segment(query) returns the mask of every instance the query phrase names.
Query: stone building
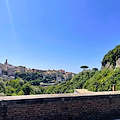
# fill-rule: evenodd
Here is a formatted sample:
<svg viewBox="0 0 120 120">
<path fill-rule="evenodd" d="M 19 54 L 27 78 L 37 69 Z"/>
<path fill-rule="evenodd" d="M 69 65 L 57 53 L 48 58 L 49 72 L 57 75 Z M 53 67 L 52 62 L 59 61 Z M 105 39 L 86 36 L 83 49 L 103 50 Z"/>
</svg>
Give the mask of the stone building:
<svg viewBox="0 0 120 120">
<path fill-rule="evenodd" d="M 57 70 L 62 74 L 65 74 L 65 70 L 59 69 L 61 70 Z"/>
<path fill-rule="evenodd" d="M 32 69 L 29 68 L 27 69 L 26 70 L 27 73 L 32 73 Z"/>
<path fill-rule="evenodd" d="M 0 75 L 2 75 L 3 71 L 3 64 L 0 63 Z"/>
<path fill-rule="evenodd" d="M 21 72 L 22 73 L 26 72 L 26 67 L 22 66 L 17 66 L 17 72 Z"/>
<path fill-rule="evenodd" d="M 72 72 L 66 72 L 64 76 L 65 80 L 72 79 Z"/>
<path fill-rule="evenodd" d="M 5 74 L 9 76 L 14 76 L 15 74 L 15 66 L 14 66 L 10 64 L 9 65 L 6 58 L 5 64 L 4 62 L 2 69 L 3 74 Z"/>
</svg>

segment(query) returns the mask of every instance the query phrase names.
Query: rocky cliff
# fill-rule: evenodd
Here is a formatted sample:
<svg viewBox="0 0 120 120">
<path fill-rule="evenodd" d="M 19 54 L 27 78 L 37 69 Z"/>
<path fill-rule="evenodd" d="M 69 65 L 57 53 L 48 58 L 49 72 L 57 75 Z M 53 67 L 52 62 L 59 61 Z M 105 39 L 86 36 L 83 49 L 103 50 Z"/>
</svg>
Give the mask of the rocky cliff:
<svg viewBox="0 0 120 120">
<path fill-rule="evenodd" d="M 101 69 L 107 68 L 108 69 L 115 69 L 116 67 L 120 67 L 120 45 L 116 46 L 112 51 L 111 49 L 104 57 L 102 61 L 102 65 Z"/>
</svg>

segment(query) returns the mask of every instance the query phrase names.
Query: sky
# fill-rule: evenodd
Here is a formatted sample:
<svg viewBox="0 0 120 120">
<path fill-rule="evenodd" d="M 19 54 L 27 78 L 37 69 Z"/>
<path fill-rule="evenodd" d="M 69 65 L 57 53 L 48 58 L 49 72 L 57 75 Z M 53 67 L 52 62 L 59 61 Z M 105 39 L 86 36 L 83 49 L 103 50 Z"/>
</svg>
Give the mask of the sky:
<svg viewBox="0 0 120 120">
<path fill-rule="evenodd" d="M 52 69 L 57 69 L 55 70 L 63 69 L 66 71 L 77 73 L 81 72 L 80 66 L 85 65 L 89 66 L 90 69 L 95 68 L 101 69 L 101 62 L 105 54 L 116 46 L 120 44 L 120 0 L 0 0 L 0 63 L 4 63 L 7 58 L 9 63 L 16 66 L 22 65 L 28 68 L 33 68 L 45 70 Z"/>
</svg>

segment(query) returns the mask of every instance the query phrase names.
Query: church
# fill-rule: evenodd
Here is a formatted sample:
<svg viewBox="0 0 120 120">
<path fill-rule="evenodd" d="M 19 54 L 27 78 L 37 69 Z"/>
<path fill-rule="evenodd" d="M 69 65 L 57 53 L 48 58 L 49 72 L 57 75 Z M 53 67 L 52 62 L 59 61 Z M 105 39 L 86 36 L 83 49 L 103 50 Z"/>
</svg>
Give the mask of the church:
<svg viewBox="0 0 120 120">
<path fill-rule="evenodd" d="M 15 74 L 15 66 L 14 66 L 10 64 L 8 64 L 7 58 L 4 64 L 1 64 L 0 62 L 0 75 L 5 74 L 3 75 L 14 76 Z"/>
</svg>

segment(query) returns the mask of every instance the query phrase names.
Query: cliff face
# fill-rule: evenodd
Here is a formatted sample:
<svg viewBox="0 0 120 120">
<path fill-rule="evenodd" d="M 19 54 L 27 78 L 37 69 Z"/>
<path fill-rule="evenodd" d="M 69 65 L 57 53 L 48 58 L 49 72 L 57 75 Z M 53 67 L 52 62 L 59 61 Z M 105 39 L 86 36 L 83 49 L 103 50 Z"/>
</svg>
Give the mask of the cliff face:
<svg viewBox="0 0 120 120">
<path fill-rule="evenodd" d="M 113 63 L 112 65 L 110 62 L 107 62 L 104 67 L 102 64 L 101 70 L 102 69 L 106 68 L 109 69 L 114 69 Z"/>
<path fill-rule="evenodd" d="M 120 58 L 118 58 L 118 60 L 116 62 L 116 67 L 120 67 Z"/>
<path fill-rule="evenodd" d="M 104 57 L 102 61 L 102 65 L 101 69 L 107 68 L 108 69 L 114 69 L 118 67 L 120 67 L 120 45 L 116 46 L 112 51 L 111 49 Z"/>
<path fill-rule="evenodd" d="M 120 67 L 120 58 L 118 58 L 117 62 L 116 60 L 116 65 L 115 66 L 109 62 L 106 63 L 105 66 L 102 65 L 101 69 L 107 68 L 108 69 L 113 69 L 119 67 Z"/>
</svg>

